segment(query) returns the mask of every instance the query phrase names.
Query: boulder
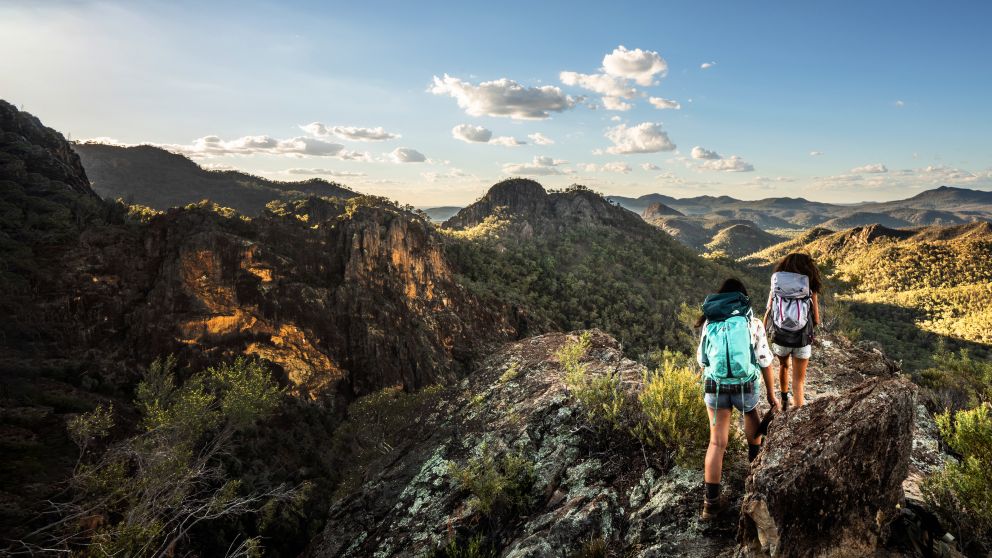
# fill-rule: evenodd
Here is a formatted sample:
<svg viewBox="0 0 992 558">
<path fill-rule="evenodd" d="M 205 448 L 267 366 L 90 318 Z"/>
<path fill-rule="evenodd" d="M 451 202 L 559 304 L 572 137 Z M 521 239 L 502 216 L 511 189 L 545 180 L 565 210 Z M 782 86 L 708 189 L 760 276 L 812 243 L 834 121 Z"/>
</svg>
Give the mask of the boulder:
<svg viewBox="0 0 992 558">
<path fill-rule="evenodd" d="M 869 380 L 845 392 L 824 396 L 773 420 L 763 449 L 747 478 L 738 534 L 738 556 L 759 557 L 870 556 L 884 543 L 886 526 L 896 514 L 913 447 L 913 432 L 917 408 L 917 391 L 908 380 L 900 378 Z"/>
</svg>

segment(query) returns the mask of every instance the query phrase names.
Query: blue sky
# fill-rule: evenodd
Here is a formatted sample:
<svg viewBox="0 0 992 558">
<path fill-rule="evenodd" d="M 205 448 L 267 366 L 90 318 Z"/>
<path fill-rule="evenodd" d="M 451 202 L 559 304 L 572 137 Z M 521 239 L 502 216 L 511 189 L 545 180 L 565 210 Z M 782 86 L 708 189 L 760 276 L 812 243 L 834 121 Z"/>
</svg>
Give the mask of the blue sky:
<svg viewBox="0 0 992 558">
<path fill-rule="evenodd" d="M 680 196 L 727 194 L 747 199 L 784 195 L 839 202 L 906 197 L 941 184 L 992 189 L 992 114 L 987 101 L 992 84 L 991 5 L 985 2 L 653 2 L 616 4 L 572 2 L 424 3 L 396 2 L 0 2 L 0 95 L 76 139 L 102 138 L 126 144 L 153 143 L 188 154 L 204 166 L 239 168 L 285 181 L 321 176 L 418 206 L 469 203 L 501 177 L 526 174 L 553 188 L 577 182 L 607 193 L 631 195 L 659 192 Z"/>
</svg>

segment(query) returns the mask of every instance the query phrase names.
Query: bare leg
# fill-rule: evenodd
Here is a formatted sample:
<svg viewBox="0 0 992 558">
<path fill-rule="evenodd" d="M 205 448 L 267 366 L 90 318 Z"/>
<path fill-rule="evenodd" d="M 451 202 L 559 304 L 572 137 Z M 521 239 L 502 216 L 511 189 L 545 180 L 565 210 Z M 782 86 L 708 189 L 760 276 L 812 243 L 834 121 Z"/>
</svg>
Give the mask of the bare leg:
<svg viewBox="0 0 992 558">
<path fill-rule="evenodd" d="M 793 383 L 795 406 L 798 407 L 804 405 L 804 386 L 807 368 L 809 361 L 808 359 L 795 359 L 793 373 Z"/>
<path fill-rule="evenodd" d="M 780 387 L 779 391 L 784 393 L 789 391 L 789 360 L 791 355 L 787 355 L 785 356 L 778 356 L 779 366 L 780 364 L 779 375 Z"/>
<path fill-rule="evenodd" d="M 760 419 L 758 410 L 754 409 L 744 414 L 744 429 L 746 440 L 749 445 L 761 445 L 761 437 L 757 433 L 758 427 L 760 423 Z"/>
<path fill-rule="evenodd" d="M 724 455 L 728 442 L 731 413 L 731 409 L 723 409 L 715 410 L 707 407 L 710 419 L 710 440 L 704 463 L 704 482 L 709 483 L 720 483 L 722 474 L 722 468 Z"/>
</svg>

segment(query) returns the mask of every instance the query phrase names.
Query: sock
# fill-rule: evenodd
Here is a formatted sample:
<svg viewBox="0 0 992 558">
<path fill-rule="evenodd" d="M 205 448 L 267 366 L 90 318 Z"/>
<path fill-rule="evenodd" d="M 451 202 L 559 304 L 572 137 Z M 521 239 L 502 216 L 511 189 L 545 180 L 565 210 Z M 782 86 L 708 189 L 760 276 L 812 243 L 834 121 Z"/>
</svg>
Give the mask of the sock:
<svg viewBox="0 0 992 558">
<path fill-rule="evenodd" d="M 721 489 L 720 483 L 704 483 L 706 491 L 706 499 L 711 500 L 715 500 L 719 497 Z"/>
<path fill-rule="evenodd" d="M 759 443 L 758 445 L 748 444 L 748 461 L 751 462 L 756 458 L 761 449 L 761 445 Z"/>
</svg>

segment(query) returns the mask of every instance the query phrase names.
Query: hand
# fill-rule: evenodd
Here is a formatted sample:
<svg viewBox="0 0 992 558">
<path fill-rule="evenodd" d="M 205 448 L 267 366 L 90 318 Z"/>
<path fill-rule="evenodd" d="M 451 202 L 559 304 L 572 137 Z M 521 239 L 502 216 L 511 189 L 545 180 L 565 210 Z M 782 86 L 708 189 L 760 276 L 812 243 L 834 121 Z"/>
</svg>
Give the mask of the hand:
<svg viewBox="0 0 992 558">
<path fill-rule="evenodd" d="M 774 393 L 767 394 L 770 407 L 770 412 L 774 412 L 777 413 L 781 408 L 781 403 Z"/>
</svg>

